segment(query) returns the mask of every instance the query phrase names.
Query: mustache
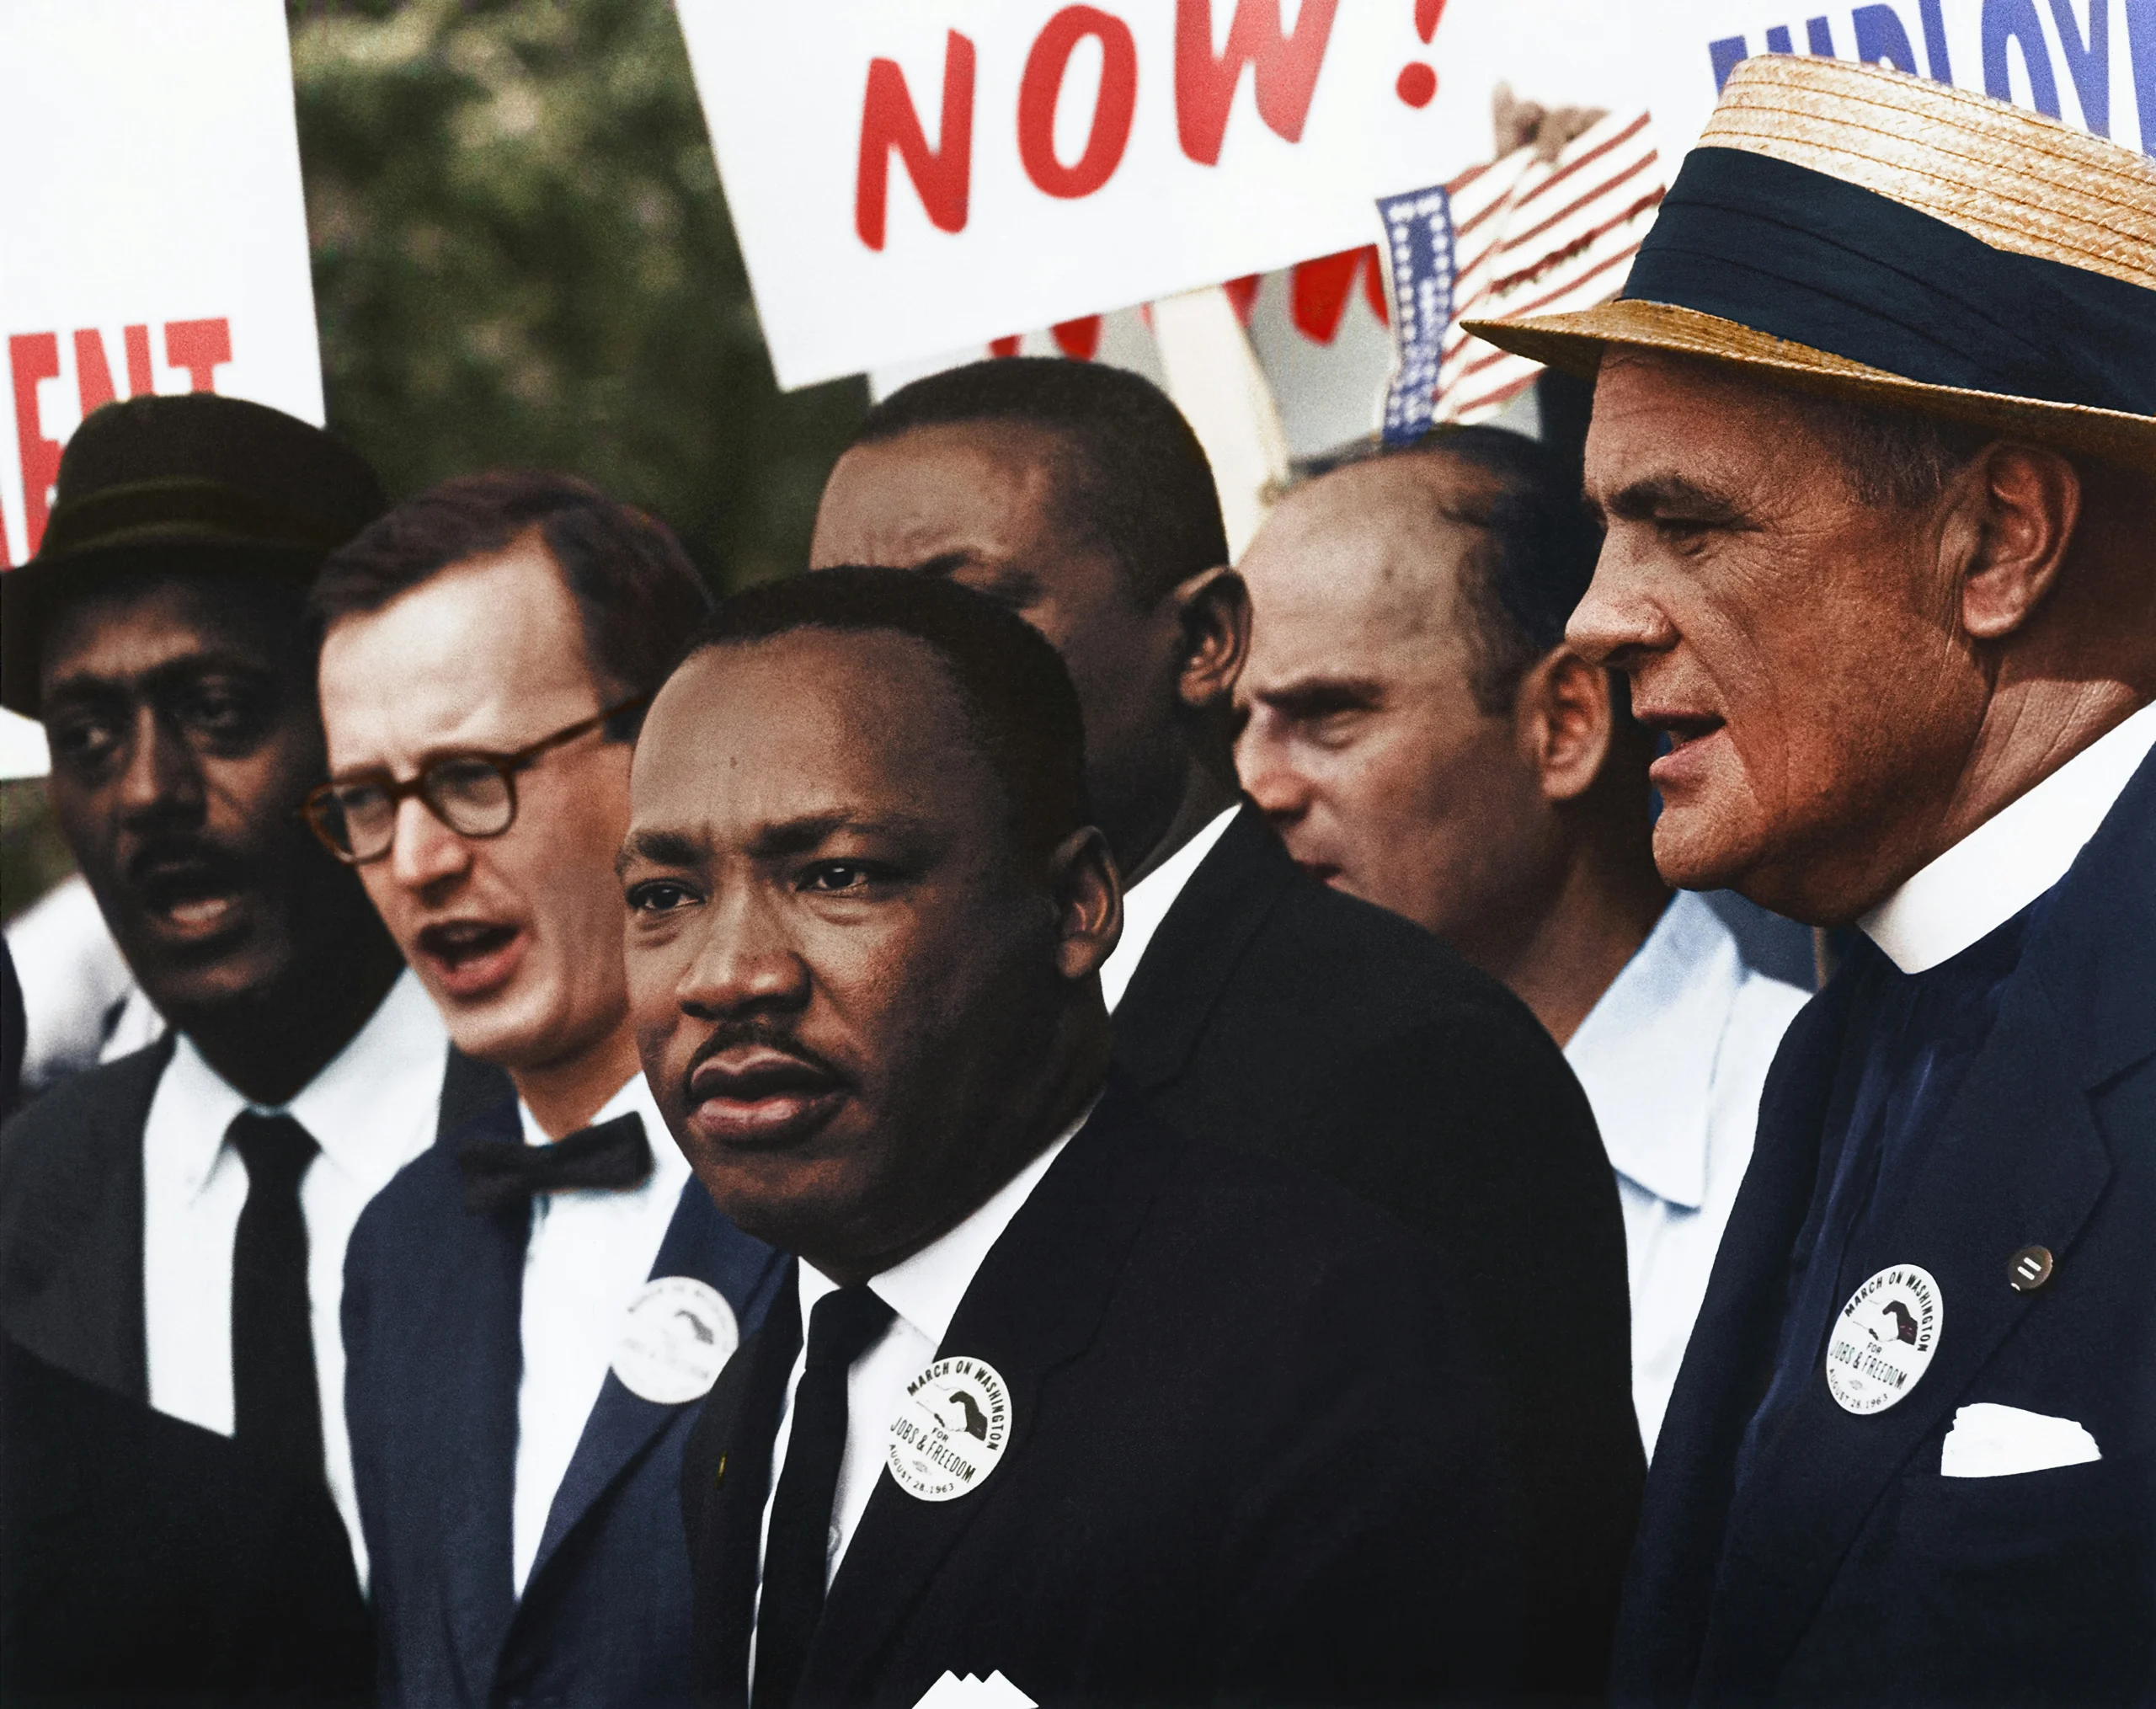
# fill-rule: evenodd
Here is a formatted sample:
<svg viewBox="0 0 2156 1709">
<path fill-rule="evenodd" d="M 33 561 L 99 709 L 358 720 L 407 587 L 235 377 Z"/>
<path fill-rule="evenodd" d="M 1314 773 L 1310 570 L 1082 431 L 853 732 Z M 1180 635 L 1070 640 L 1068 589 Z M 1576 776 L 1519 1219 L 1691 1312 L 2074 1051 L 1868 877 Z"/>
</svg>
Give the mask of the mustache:
<svg viewBox="0 0 2156 1709">
<path fill-rule="evenodd" d="M 247 860 L 211 837 L 188 831 L 165 831 L 150 835 L 125 858 L 122 873 L 131 885 L 139 888 L 179 880 L 207 891 L 243 888 L 251 882 L 252 868 Z"/>
<path fill-rule="evenodd" d="M 798 1039 L 785 1024 L 767 1019 L 724 1020 L 717 1023 L 691 1058 L 682 1078 L 685 1089 L 703 1064 L 726 1050 L 743 1047 L 760 1047 L 782 1054 L 839 1083 L 850 1085 L 852 1077 L 820 1053 Z"/>
</svg>

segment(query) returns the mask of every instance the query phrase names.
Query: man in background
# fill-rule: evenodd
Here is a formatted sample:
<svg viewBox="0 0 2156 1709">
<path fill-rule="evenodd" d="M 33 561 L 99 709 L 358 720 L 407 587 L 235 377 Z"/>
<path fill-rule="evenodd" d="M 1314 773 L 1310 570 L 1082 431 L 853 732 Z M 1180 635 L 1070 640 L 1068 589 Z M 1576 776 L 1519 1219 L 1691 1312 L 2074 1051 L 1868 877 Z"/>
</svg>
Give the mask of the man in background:
<svg viewBox="0 0 2156 1709">
<path fill-rule="evenodd" d="M 1119 931 L 1118 884 L 1087 806 L 1078 702 L 1054 651 L 1012 614 L 964 590 L 891 569 L 837 569 L 736 595 L 660 696 L 635 759 L 634 817 L 622 861 L 631 983 L 645 1064 L 671 1125 L 714 1198 L 801 1261 L 764 1332 L 745 1345 L 698 1422 L 683 1489 L 696 1546 L 700 1645 L 709 1701 L 727 1706 L 910 1705 L 970 1675 L 1004 1701 L 1143 1705 L 1486 1702 L 1508 1681 L 1518 1612 L 1506 1506 L 1484 1404 L 1440 1264 L 1394 1222 L 1310 1172 L 1173 1133 L 1118 1072 L 1097 974 Z"/>
<path fill-rule="evenodd" d="M 681 1445 L 700 1397 L 776 1289 L 779 1260 L 716 1210 L 666 1135 L 639 1066 L 627 1007 L 614 857 L 627 822 L 630 748 L 647 703 L 708 603 L 696 571 L 663 526 L 568 477 L 504 473 L 456 478 L 401 505 L 331 558 L 313 593 L 325 629 L 319 669 L 332 777 L 309 804 L 317 827 L 357 873 L 464 1050 L 505 1071 L 516 1091 L 405 1170 L 361 1220 L 347 1263 L 348 1396 L 360 1513 L 373 1557 L 385 1702 L 430 1709 L 524 1694 L 575 1704 L 669 1705 L 689 1696 L 690 1574 L 676 1494 Z"/>
<path fill-rule="evenodd" d="M 1591 580 L 1599 542 L 1557 454 L 1504 429 L 1440 430 L 1404 451 L 1343 460 L 1287 495 L 1261 530 L 1241 564 L 1254 607 L 1251 655 L 1237 693 L 1248 717 L 1236 750 L 1245 786 L 1305 872 L 1423 925 L 1522 996 L 1561 1046 L 1591 1102 L 1624 1205 L 1632 1316 L 1632 1386 L 1642 1439 L 1651 1452 L 1753 1144 L 1760 1091 L 1781 1035 L 1806 994 L 1745 968 L 1735 940 L 1704 900 L 1666 887 L 1653 864 L 1648 772 L 1656 748 L 1609 676 L 1563 644 L 1564 623 Z"/>
<path fill-rule="evenodd" d="M 1203 451 L 1171 402 L 1136 375 L 1085 363 L 1012 359 L 972 365 L 914 382 L 878 405 L 830 477 L 811 546 L 813 565 L 879 562 L 955 580 L 1014 609 L 1058 647 L 1084 708 L 1088 790 L 1127 888 L 1123 935 L 1101 973 L 1122 1065 L 1171 1126 L 1305 1165 L 1347 1186 L 1434 1242 L 1458 1278 L 1498 1404 L 1502 1442 L 1522 1498 L 1530 1626 L 1525 1670 L 1535 1690 L 1598 1692 L 1643 1466 L 1630 1405 L 1622 1218 L 1586 1102 L 1556 1047 L 1519 1002 L 1423 932 L 1299 875 L 1234 776 L 1232 691 L 1246 655 L 1249 608 L 1241 579 L 1229 568 L 1219 502 Z"/>
<path fill-rule="evenodd" d="M 324 766 L 304 592 L 324 553 L 373 519 L 384 503 L 372 471 L 330 435 L 259 405 L 208 395 L 137 398 L 92 414 L 68 445 L 38 557 L 0 579 L 5 704 L 44 722 L 54 814 L 136 982 L 174 1029 L 156 1045 L 52 1088 L 0 1130 L 0 1318 L 13 1347 L 6 1386 L 9 1596 L 5 1668 L 20 1690 L 279 1690 L 334 1696 L 364 1687 L 371 1654 L 357 1585 L 365 1573 L 344 1425 L 339 1301 L 345 1242 L 367 1200 L 485 1092 L 486 1077 L 460 1060 L 355 880 L 309 836 L 298 809 Z"/>
</svg>

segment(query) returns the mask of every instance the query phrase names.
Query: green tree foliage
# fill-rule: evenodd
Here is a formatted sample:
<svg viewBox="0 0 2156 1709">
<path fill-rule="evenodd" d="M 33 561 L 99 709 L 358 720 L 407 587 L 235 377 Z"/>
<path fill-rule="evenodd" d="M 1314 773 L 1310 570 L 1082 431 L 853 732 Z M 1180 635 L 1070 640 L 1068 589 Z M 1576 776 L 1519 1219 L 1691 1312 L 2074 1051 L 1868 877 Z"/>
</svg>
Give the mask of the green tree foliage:
<svg viewBox="0 0 2156 1709">
<path fill-rule="evenodd" d="M 372 459 L 398 495 L 457 473 L 494 466 L 542 466 L 578 473 L 667 520 L 722 587 L 784 574 L 801 563 L 823 476 L 866 404 L 857 380 L 782 396 L 771 377 L 675 17 L 666 0 L 289 0 L 299 131 L 330 422 Z"/>
</svg>

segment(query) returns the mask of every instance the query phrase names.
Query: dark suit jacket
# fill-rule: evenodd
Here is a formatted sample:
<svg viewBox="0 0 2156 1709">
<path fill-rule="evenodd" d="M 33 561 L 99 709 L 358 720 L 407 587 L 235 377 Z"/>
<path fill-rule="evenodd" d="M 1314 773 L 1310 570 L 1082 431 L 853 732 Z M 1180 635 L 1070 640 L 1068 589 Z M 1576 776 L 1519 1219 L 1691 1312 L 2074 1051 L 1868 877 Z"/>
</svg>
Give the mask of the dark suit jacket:
<svg viewBox="0 0 2156 1709">
<path fill-rule="evenodd" d="M 0 1340 L 0 1698 L 13 1705 L 169 1705 L 184 1693 L 187 1701 L 356 1705 L 369 1700 L 373 1642 L 341 1520 L 324 1487 L 271 1478 L 230 1439 L 85 1381 Z"/>
<path fill-rule="evenodd" d="M 1849 1257 L 1859 1277 L 1898 1262 L 1924 1267 L 1940 1285 L 1942 1326 L 1934 1359 L 1905 1400 L 1868 1418 L 1844 1413 L 1828 1392 L 1817 1348 L 1806 1391 L 1785 1424 L 1761 1443 L 1742 1498 L 1732 1498 L 1737 1449 L 1769 1381 L 1800 1236 L 1838 1160 L 1827 1135 L 1842 1061 L 1863 1044 L 1849 1036 L 1850 980 L 1837 980 L 1792 1024 L 1765 1087 L 1755 1155 L 1728 1226 L 1659 1444 L 1621 1626 L 1615 1680 L 1620 1702 L 2106 1703 L 2156 1696 L 2156 759 L 2145 765 L 2036 920 L 2002 992 L 1994 1028 L 1942 1119 L 1904 1210 Z M 2100 1461 L 1984 1479 L 1941 1477 L 1941 1446 L 1959 1407 L 1994 1402 L 2082 1423 L 2100 1448 Z M 2055 1275 L 2031 1295 L 2008 1285 L 2009 1256 L 2032 1243 L 2055 1254 Z"/>
<path fill-rule="evenodd" d="M 1418 927 L 1300 874 L 1255 809 L 1246 805 L 1188 882 L 1153 938 L 1115 1015 L 1118 1060 L 1164 1120 L 1197 1138 L 1251 1149 L 1312 1168 L 1389 1212 L 1436 1245 L 1465 1308 L 1497 1402 L 1501 1440 L 1519 1498 L 1529 1610 L 1526 1680 L 1540 1692 L 1598 1696 L 1604 1680 L 1622 1573 L 1636 1519 L 1644 1465 L 1631 1397 L 1628 1284 L 1620 1199 L 1588 1103 L 1555 1044 L 1521 1002 Z"/>
<path fill-rule="evenodd" d="M 490 1216 L 465 1211 L 457 1152 L 464 1144 L 519 1137 L 515 1104 L 507 1101 L 410 1164 L 365 1210 L 348 1248 L 344 1311 L 348 1417 L 380 1639 L 382 1701 L 422 1709 L 504 1704 L 664 1706 L 685 1701 L 691 1690 L 689 1566 L 678 1501 L 680 1453 L 696 1407 L 659 1405 L 636 1397 L 610 1371 L 554 1502 L 522 1599 L 514 1587 L 512 1517 L 521 1359 L 520 1311 L 529 1211 L 521 1206 Z M 692 1179 L 684 1189 L 652 1273 L 696 1276 L 725 1295 L 746 1334 L 760 1321 L 786 1268 L 783 1258 L 738 1231 Z"/>
<path fill-rule="evenodd" d="M 1184 1140 L 1157 1124 L 1128 1086 L 1114 1084 L 991 1250 L 959 1306 L 939 1354 L 982 1358 L 1006 1381 L 1012 1431 L 1001 1461 L 969 1493 L 931 1504 L 881 1476 L 832 1584 L 799 1690 L 803 1706 L 869 1704 L 907 1709 L 944 1673 L 1004 1675 L 1044 1703 L 1406 1702 L 1481 1695 L 1503 1680 L 1516 1652 L 1517 1587 L 1481 1395 L 1436 1264 L 1412 1237 L 1306 1172 Z M 723 1374 L 691 1439 L 682 1490 L 696 1562 L 698 1656 L 712 1701 L 743 1703 L 759 1532 L 786 1379 L 800 1337 L 798 1313 L 784 1302 Z"/>
<path fill-rule="evenodd" d="M 371 1664 L 348 1541 L 326 1491 L 275 1487 L 232 1441 L 149 1408 L 143 1296 L 143 1127 L 171 1049 L 170 1039 L 57 1084 L 0 1128 L 0 1330 L 13 1344 L 0 1433 L 13 1522 L 0 1535 L 0 1632 L 36 1636 L 4 1661 L 5 1678 L 61 1701 L 65 1690 L 212 1689 L 241 1695 L 289 1685 L 302 1697 L 361 1690 Z M 441 1102 L 444 1121 L 506 1084 L 495 1071 L 451 1053 Z"/>
</svg>

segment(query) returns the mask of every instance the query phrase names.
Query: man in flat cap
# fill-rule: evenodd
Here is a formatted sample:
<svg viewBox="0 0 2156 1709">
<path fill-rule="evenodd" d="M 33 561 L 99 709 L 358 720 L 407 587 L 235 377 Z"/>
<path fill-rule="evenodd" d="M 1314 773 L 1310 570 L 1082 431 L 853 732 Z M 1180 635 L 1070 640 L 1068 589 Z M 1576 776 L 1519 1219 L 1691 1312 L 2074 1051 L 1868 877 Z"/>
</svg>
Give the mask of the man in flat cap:
<svg viewBox="0 0 2156 1709">
<path fill-rule="evenodd" d="M 329 434 L 259 404 L 206 394 L 136 398 L 93 414 L 69 442 L 37 557 L 0 579 L 5 704 L 45 724 L 55 815 L 137 981 L 173 1029 L 157 1044 L 49 1090 L 0 1130 L 0 1687 L 16 1693 L 279 1691 L 312 1701 L 364 1689 L 371 1665 L 344 1412 L 339 1306 L 344 1244 L 366 1200 L 478 1096 L 491 1072 L 461 1060 L 352 873 L 313 840 L 297 809 L 325 768 L 304 590 L 324 553 L 378 515 L 385 502 L 372 470 Z"/>
<path fill-rule="evenodd" d="M 1821 58 L 1765 57 L 1742 64 L 1673 185 L 1620 302 L 1584 313 L 1475 329 L 1526 354 L 1598 374 L 1585 477 L 1608 541 L 1568 635 L 1584 654 L 1629 671 L 1636 713 L 1668 736 L 1655 850 L 1664 876 L 1690 888 L 1727 884 L 1799 920 L 1858 930 L 1848 964 L 1793 1025 L 1765 1088 L 1757 1146 L 1663 1428 L 1620 1629 L 1615 1691 L 1620 1703 L 2145 1701 L 2156 1648 L 2156 165 L 2102 141 L 1968 93 Z"/>
</svg>

